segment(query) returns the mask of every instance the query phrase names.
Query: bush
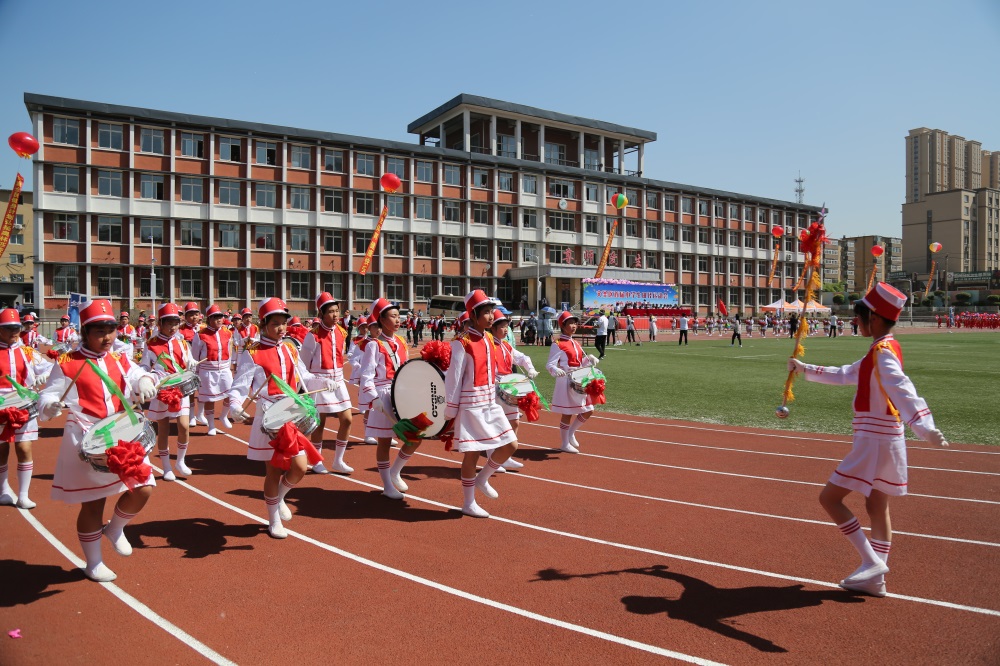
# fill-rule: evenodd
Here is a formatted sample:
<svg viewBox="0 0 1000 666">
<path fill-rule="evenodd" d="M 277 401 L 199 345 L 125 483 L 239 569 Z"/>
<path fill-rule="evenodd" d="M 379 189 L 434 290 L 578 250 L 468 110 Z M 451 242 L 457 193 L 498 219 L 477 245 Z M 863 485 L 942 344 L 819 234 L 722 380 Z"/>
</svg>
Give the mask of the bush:
<svg viewBox="0 0 1000 666">
<path fill-rule="evenodd" d="M 934 299 L 930 297 L 926 297 L 928 298 L 924 298 L 921 302 L 921 305 L 925 307 L 929 307 L 933 305 Z"/>
<path fill-rule="evenodd" d="M 1000 295 L 996 294 L 992 294 L 987 297 L 986 302 L 989 305 L 1000 305 Z"/>
<path fill-rule="evenodd" d="M 849 295 L 848 297 L 849 301 L 853 302 L 860 299 L 861 297 L 860 293 L 855 292 L 850 294 Z"/>
<path fill-rule="evenodd" d="M 971 301 L 972 297 L 970 293 L 966 292 L 959 292 L 955 294 L 955 302 L 962 305 L 967 304 Z"/>
<path fill-rule="evenodd" d="M 937 290 L 933 292 L 936 297 L 941 298 L 945 296 L 945 292 L 941 290 Z"/>
<path fill-rule="evenodd" d="M 840 293 L 836 293 L 833 297 L 833 303 L 837 305 L 844 305 L 846 301 L 844 294 Z"/>
</svg>

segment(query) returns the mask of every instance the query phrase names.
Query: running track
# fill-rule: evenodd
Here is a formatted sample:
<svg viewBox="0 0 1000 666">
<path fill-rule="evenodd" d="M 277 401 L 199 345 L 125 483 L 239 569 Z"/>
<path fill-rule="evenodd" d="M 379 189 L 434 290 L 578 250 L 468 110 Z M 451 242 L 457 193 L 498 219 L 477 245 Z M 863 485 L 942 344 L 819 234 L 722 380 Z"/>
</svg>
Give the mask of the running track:
<svg viewBox="0 0 1000 666">
<path fill-rule="evenodd" d="M 263 524 L 262 465 L 244 460 L 248 425 L 210 439 L 196 429 L 188 461 L 194 472 L 187 482 L 159 483 L 148 506 L 126 530 L 135 554 L 122 559 L 105 543 L 105 561 L 120 577 L 108 586 L 87 581 L 56 544 L 78 559 L 74 508 L 48 499 L 61 429 L 49 426 L 35 446 L 34 511 L 0 510 L 0 663 L 7 665 L 50 663 L 283 663 L 558 663 L 813 663 L 862 659 L 868 663 L 998 663 L 1000 651 L 1000 450 L 964 445 L 938 451 L 911 441 L 911 496 L 895 501 L 889 599 L 854 596 L 834 584 L 856 567 L 856 554 L 823 515 L 815 496 L 849 443 L 845 437 L 761 431 L 602 413 L 580 430 L 581 456 L 556 453 L 557 419 L 547 412 L 538 423 L 521 426 L 523 471 L 493 478 L 499 500 L 479 499 L 494 519 L 462 518 L 457 454 L 446 453 L 439 442 L 428 440 L 403 472 L 411 491 L 403 503 L 380 497 L 373 447 L 354 441 L 346 459 L 357 471 L 350 477 L 308 475 L 287 499 L 294 515 L 287 541 L 271 540 Z M 24 637 L 15 641 L 5 634 L 17 627 Z"/>
</svg>

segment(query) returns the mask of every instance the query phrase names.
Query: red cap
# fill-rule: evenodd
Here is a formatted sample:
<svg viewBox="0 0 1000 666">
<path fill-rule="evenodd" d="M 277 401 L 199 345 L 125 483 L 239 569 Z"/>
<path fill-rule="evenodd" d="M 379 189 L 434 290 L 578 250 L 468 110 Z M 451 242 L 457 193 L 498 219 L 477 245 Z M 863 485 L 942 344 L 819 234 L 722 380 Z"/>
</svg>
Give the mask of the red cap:
<svg viewBox="0 0 1000 666">
<path fill-rule="evenodd" d="M 562 325 L 570 320 L 575 320 L 579 323 L 579 317 L 578 317 L 569 311 L 562 311 L 557 318 L 557 322 L 561 329 Z"/>
<path fill-rule="evenodd" d="M 507 316 L 499 309 L 494 309 L 493 314 L 493 326 L 500 322 L 508 320 Z"/>
<path fill-rule="evenodd" d="M 366 327 L 369 325 L 368 317 L 362 316 L 357 319 L 356 326 L 357 328 Z"/>
<path fill-rule="evenodd" d="M 185 315 L 191 312 L 199 312 L 200 314 L 200 309 L 199 305 L 195 302 L 189 302 L 184 305 L 184 313 Z"/>
<path fill-rule="evenodd" d="M 322 292 L 316 299 L 316 305 L 317 311 L 322 312 L 323 307 L 327 304 L 336 302 L 333 296 L 328 292 Z"/>
<path fill-rule="evenodd" d="M 235 321 L 237 320 L 241 320 L 242 319 L 242 315 L 238 312 L 231 314 L 231 319 Z"/>
<path fill-rule="evenodd" d="M 898 320 L 907 299 L 906 295 L 887 283 L 878 282 L 860 301 L 868 306 L 872 311 L 886 319 L 894 322 Z"/>
<path fill-rule="evenodd" d="M 131 316 L 130 315 L 128 311 L 122 311 L 119 315 L 119 319 L 123 318 L 127 318 Z"/>
<path fill-rule="evenodd" d="M 289 327 L 290 326 L 301 326 L 301 319 L 296 316 L 292 316 L 288 322 Z"/>
<path fill-rule="evenodd" d="M 67 315 L 63 315 L 60 317 L 60 321 L 69 321 L 70 319 L 71 318 Z"/>
<path fill-rule="evenodd" d="M 263 323 L 267 316 L 274 314 L 281 314 L 288 315 L 288 311 L 287 306 L 282 299 L 275 297 L 264 299 L 261 303 L 258 310 L 258 316 Z"/>
<path fill-rule="evenodd" d="M 12 308 L 4 308 L 0 313 L 0 327 L 21 327 L 21 322 L 20 317 L 16 309 Z"/>
<path fill-rule="evenodd" d="M 487 303 L 491 303 L 492 301 L 482 290 L 476 289 L 465 296 L 465 304 L 466 312 L 471 316 L 477 307 Z"/>
<path fill-rule="evenodd" d="M 252 317 L 252 311 L 249 307 L 245 307 L 240 313 L 244 316 L 251 315 Z"/>
<path fill-rule="evenodd" d="M 223 324 L 227 326 L 231 325 L 232 322 L 231 321 L 228 317 L 224 317 L 223 322 Z"/>
<path fill-rule="evenodd" d="M 164 303 L 158 308 L 157 315 L 157 319 L 172 318 L 180 318 L 180 313 L 176 304 L 172 303 Z"/>
<path fill-rule="evenodd" d="M 23 324 L 33 323 L 35 322 L 35 318 L 30 313 L 23 318 L 22 323 Z"/>
<path fill-rule="evenodd" d="M 214 316 L 221 316 L 224 314 L 221 310 L 217 304 L 213 304 L 206 310 L 205 314 L 206 318 Z"/>
<path fill-rule="evenodd" d="M 115 319 L 110 301 L 103 299 L 98 299 L 87 304 L 79 313 L 81 326 L 83 326 L 94 323 L 105 322 L 115 323 Z"/>
<path fill-rule="evenodd" d="M 398 309 L 398 306 L 390 302 L 388 299 L 380 298 L 372 306 L 372 310 L 370 318 L 370 322 L 379 322 L 382 312 L 392 309 Z"/>
<path fill-rule="evenodd" d="M 467 311 L 460 314 L 457 318 L 458 323 L 463 324 L 470 320 L 470 315 Z"/>
</svg>

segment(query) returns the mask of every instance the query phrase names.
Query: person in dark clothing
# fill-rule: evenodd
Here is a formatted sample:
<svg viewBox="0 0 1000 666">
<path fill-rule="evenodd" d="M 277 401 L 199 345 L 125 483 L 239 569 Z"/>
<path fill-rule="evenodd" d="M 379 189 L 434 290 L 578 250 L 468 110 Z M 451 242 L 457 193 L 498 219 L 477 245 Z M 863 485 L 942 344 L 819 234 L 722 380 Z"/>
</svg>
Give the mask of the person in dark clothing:
<svg viewBox="0 0 1000 666">
<path fill-rule="evenodd" d="M 739 345 L 742 349 L 741 327 L 740 314 L 736 313 L 734 317 L 733 333 L 731 339 L 731 346 L 735 345 L 736 341 L 739 341 Z"/>
</svg>

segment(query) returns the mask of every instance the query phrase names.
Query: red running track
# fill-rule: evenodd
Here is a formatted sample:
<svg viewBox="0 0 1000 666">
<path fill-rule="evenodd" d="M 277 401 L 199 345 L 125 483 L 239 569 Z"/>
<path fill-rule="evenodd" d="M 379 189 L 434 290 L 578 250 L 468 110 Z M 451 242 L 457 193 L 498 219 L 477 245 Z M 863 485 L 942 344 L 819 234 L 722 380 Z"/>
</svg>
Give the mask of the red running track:
<svg viewBox="0 0 1000 666">
<path fill-rule="evenodd" d="M 598 415 L 580 430 L 581 455 L 559 454 L 557 419 L 546 413 L 539 423 L 521 426 L 523 471 L 493 478 L 500 499 L 479 501 L 495 518 L 483 521 L 462 516 L 457 454 L 445 453 L 439 442 L 426 441 L 403 473 L 411 491 L 398 503 L 380 496 L 373 447 L 354 442 L 347 455 L 352 477 L 308 475 L 289 495 L 291 538 L 270 540 L 263 525 L 262 464 L 245 461 L 246 425 L 209 439 L 197 428 L 188 460 L 195 473 L 185 482 L 159 483 L 148 506 L 126 530 L 135 554 L 122 559 L 105 543 L 105 560 L 120 576 L 112 586 L 91 583 L 36 528 L 36 524 L 80 557 L 75 528 L 76 508 L 47 499 L 61 431 L 50 426 L 35 447 L 34 511 L 1 507 L 0 664 L 99 663 L 126 658 L 136 663 L 392 662 L 455 663 L 795 663 L 843 660 L 845 650 L 872 663 L 997 663 L 1000 652 L 1000 525 L 1000 450 L 970 446 L 940 452 L 912 442 L 910 496 L 893 501 L 894 528 L 888 599 L 874 599 L 843 592 L 834 583 L 856 567 L 856 554 L 820 510 L 815 496 L 850 443 L 842 437 L 721 427 L 610 414 Z M 136 610 L 111 594 L 118 590 L 146 606 Z M 17 627 L 25 638 L 11 639 L 4 634 Z M 166 629 L 143 618 L 160 617 Z"/>
</svg>

